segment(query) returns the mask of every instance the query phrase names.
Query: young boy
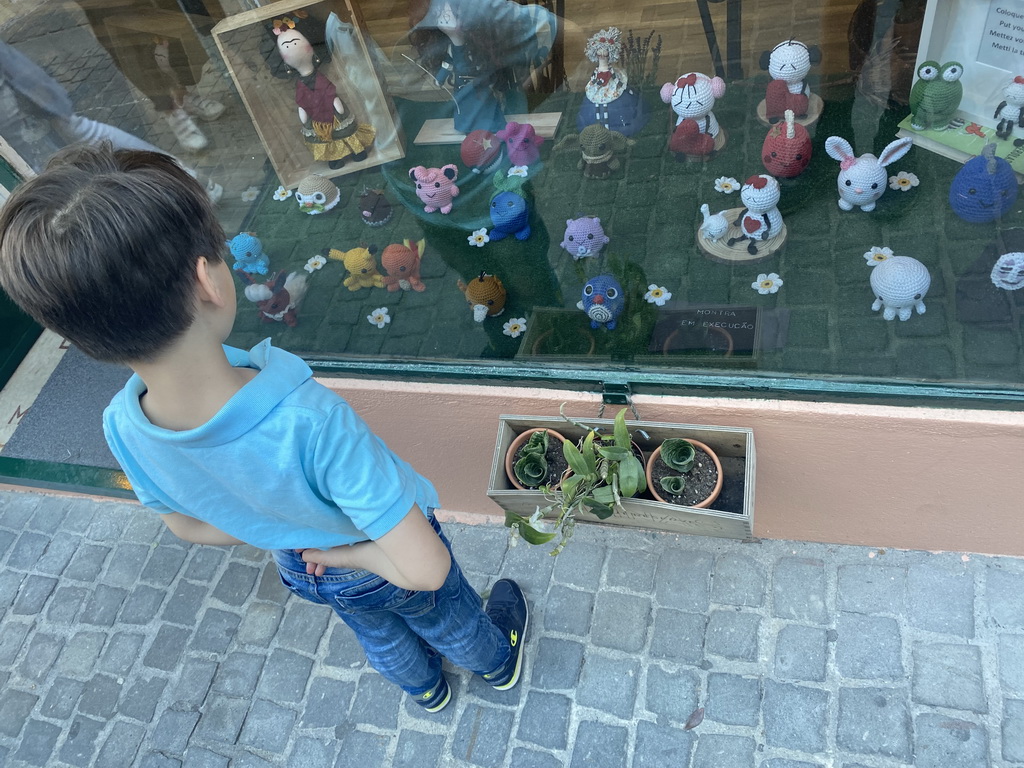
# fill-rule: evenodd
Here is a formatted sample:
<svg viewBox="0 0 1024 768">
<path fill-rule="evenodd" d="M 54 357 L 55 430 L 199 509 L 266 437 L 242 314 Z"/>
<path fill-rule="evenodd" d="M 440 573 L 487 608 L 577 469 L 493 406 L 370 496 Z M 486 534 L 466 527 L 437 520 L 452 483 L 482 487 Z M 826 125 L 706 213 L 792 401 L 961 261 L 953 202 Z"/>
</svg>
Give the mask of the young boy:
<svg viewBox="0 0 1024 768">
<path fill-rule="evenodd" d="M 220 254 L 225 237 L 203 188 L 167 155 L 105 148 L 73 148 L 56 157 L 44 173 L 16 189 L 0 212 L 0 284 L 26 312 L 98 360 L 125 363 L 136 372 L 103 414 L 108 443 L 142 503 L 156 510 L 176 536 L 195 543 L 225 545 L 241 543 L 272 550 L 285 587 L 306 599 L 331 606 L 355 632 L 372 665 L 429 711 L 440 711 L 451 698 L 439 655 L 478 674 L 499 690 L 511 688 L 519 679 L 528 613 L 526 599 L 515 581 L 498 580 L 485 610 L 451 555 L 450 545 L 432 514 L 439 502 L 434 488 L 382 442 L 340 397 L 313 381 L 303 360 L 264 342 L 247 352 L 223 346 L 236 312 L 234 277 Z"/>
</svg>

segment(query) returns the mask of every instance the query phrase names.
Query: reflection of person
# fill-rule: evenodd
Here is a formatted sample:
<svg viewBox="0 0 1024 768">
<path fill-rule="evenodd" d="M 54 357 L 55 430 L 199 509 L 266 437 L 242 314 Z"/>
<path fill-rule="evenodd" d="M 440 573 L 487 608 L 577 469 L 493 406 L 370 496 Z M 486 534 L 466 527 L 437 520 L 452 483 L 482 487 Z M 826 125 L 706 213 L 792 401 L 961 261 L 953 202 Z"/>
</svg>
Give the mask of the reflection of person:
<svg viewBox="0 0 1024 768">
<path fill-rule="evenodd" d="M 586 57 L 597 65 L 585 88 L 585 96 L 577 118 L 577 130 L 582 131 L 587 125 L 598 124 L 627 136 L 632 136 L 641 130 L 650 118 L 639 92 L 629 86 L 627 72 L 615 65 L 621 58 L 623 48 L 620 30 L 614 26 L 594 34 L 588 41 L 585 51 Z"/>
<path fill-rule="evenodd" d="M 554 17 L 537 6 L 522 6 L 511 0 L 414 0 L 410 7 L 410 21 L 414 26 L 409 38 L 418 51 L 422 66 L 435 78 L 438 85 L 451 87 L 456 106 L 454 122 L 456 130 L 466 133 L 479 129 L 495 132 L 505 127 L 505 115 L 526 112 L 526 104 L 522 89 L 533 67 L 541 65 L 549 56 L 549 48 L 537 44 L 537 29 L 545 24 L 551 31 L 557 26 Z"/>
<path fill-rule="evenodd" d="M 104 434 L 141 502 L 155 510 L 174 534 L 193 543 L 228 545 L 243 542 L 272 551 L 282 579 L 290 590 L 309 600 L 330 605 L 354 631 L 373 666 L 430 712 L 440 710 L 451 698 L 440 655 L 483 676 L 493 687 L 504 691 L 519 682 L 529 610 L 521 588 L 507 579 L 495 583 L 485 612 L 475 591 L 466 581 L 432 512 L 439 503 L 435 488 L 382 442 L 342 398 L 313 380 L 308 365 L 265 340 L 248 352 L 223 346 L 236 314 L 233 272 L 221 256 L 225 236 L 200 186 L 166 155 L 81 148 L 58 157 L 44 173 L 17 188 L 0 211 L 0 284 L 25 311 L 96 359 L 127 364 L 136 372 L 104 412 Z"/>
<path fill-rule="evenodd" d="M 0 41 L 0 134 L 38 174 L 52 154 L 63 145 L 78 142 L 97 144 L 105 141 L 120 149 L 133 149 L 157 152 L 162 151 L 145 141 L 114 126 L 87 118 L 75 112 L 68 93 L 58 82 L 22 53 L 5 42 Z M 219 201 L 224 189 L 212 179 L 207 182 L 207 192 L 213 202 Z"/>
<path fill-rule="evenodd" d="M 326 43 L 323 24 L 315 21 L 303 11 L 297 11 L 290 16 L 274 19 L 271 27 L 272 37 L 264 47 L 272 74 L 278 78 L 296 77 L 295 99 L 303 137 L 315 160 L 326 161 L 332 169 L 340 168 L 348 161 L 359 161 L 365 159 L 375 137 L 375 129 L 368 124 L 359 122 L 338 95 L 336 86 L 321 70 L 332 59 Z"/>
<path fill-rule="evenodd" d="M 151 100 L 155 110 L 160 113 L 182 146 L 189 151 L 200 151 L 208 145 L 208 139 L 192 119 L 215 120 L 226 110 L 223 104 L 202 94 L 196 87 L 203 65 L 209 60 L 205 51 L 175 0 L 75 0 L 84 12 L 98 41 L 108 52 L 122 73 Z M 113 30 L 129 17 L 142 19 L 157 27 L 169 24 L 171 20 L 186 33 L 179 37 L 154 37 L 150 34 L 137 33 L 114 38 Z"/>
</svg>

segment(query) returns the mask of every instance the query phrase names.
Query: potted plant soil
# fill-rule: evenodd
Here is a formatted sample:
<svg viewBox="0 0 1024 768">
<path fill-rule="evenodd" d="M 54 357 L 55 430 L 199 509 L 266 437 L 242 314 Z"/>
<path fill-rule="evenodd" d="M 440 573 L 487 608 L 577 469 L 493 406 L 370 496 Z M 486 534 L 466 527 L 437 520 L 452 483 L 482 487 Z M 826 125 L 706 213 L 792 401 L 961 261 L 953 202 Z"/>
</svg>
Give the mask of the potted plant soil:
<svg viewBox="0 0 1024 768">
<path fill-rule="evenodd" d="M 519 490 L 535 489 L 549 486 L 553 488 L 558 486 L 563 475 L 569 466 L 564 454 L 562 445 L 567 438 L 555 430 L 544 428 L 527 429 L 514 439 L 505 455 L 505 466 L 509 481 Z"/>
<path fill-rule="evenodd" d="M 723 471 L 719 458 L 712 449 L 700 441 L 677 438 L 671 438 L 664 441 L 651 455 L 647 463 L 646 472 L 647 485 L 655 500 L 694 508 L 707 508 L 717 499 L 723 485 Z"/>
</svg>

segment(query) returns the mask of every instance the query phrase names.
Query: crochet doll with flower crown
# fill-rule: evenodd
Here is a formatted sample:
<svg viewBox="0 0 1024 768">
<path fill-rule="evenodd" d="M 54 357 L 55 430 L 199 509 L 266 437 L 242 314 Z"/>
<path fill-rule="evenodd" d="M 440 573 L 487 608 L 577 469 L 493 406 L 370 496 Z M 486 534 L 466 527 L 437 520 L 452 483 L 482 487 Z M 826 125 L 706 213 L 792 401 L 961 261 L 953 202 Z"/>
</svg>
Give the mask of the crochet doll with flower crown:
<svg viewBox="0 0 1024 768">
<path fill-rule="evenodd" d="M 337 87 L 323 72 L 324 66 L 331 61 L 323 25 L 313 20 L 306 12 L 300 10 L 273 20 L 269 29 L 269 39 L 264 43 L 263 52 L 275 78 L 296 78 L 295 101 L 303 139 L 316 161 L 326 161 L 331 169 L 337 169 L 350 161 L 356 162 L 365 159 L 376 135 L 375 129 L 368 124 L 360 122 L 338 95 Z"/>
<path fill-rule="evenodd" d="M 581 131 L 588 125 L 598 124 L 629 137 L 639 132 L 648 123 L 649 113 L 639 91 L 629 86 L 627 72 L 614 65 L 621 59 L 623 47 L 620 30 L 614 26 L 601 30 L 589 38 L 585 50 L 585 56 L 597 65 L 585 88 L 585 96 L 577 117 L 577 130 Z"/>
</svg>

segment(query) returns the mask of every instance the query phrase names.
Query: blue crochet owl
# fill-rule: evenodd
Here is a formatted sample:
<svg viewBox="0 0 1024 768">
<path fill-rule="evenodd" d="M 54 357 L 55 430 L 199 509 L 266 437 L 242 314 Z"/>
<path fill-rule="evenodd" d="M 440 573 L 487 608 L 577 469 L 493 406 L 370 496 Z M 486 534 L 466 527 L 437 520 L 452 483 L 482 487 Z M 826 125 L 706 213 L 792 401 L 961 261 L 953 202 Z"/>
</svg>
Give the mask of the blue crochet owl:
<svg viewBox="0 0 1024 768">
<path fill-rule="evenodd" d="M 578 308 L 584 310 L 591 321 L 591 327 L 595 329 L 603 325 L 610 330 L 615 329 L 619 317 L 624 309 L 625 299 L 620 283 L 612 275 L 604 274 L 592 278 L 586 282 L 583 288 L 581 301 L 577 303 Z"/>
<path fill-rule="evenodd" d="M 499 169 L 492 180 L 496 190 L 490 201 L 490 216 L 494 226 L 489 233 L 490 241 L 499 241 L 513 234 L 517 240 L 524 241 L 532 234 L 529 222 L 530 213 L 528 204 L 522 193 L 522 186 L 526 178 L 509 174 Z"/>
<path fill-rule="evenodd" d="M 231 239 L 227 244 L 234 259 L 233 270 L 264 275 L 268 273 L 269 265 L 269 256 L 263 252 L 261 241 L 251 233 L 243 232 Z"/>
</svg>

